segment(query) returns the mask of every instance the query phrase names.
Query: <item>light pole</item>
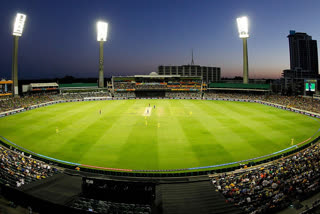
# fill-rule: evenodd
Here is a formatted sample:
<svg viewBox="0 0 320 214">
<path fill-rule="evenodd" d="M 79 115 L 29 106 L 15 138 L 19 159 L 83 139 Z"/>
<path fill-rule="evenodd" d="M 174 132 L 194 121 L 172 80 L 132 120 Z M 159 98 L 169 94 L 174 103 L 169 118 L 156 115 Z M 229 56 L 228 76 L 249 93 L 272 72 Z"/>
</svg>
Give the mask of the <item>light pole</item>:
<svg viewBox="0 0 320 214">
<path fill-rule="evenodd" d="M 22 36 L 24 25 L 26 19 L 26 15 L 19 13 L 17 13 L 15 20 L 13 31 L 13 42 L 14 40 L 13 47 L 13 53 L 12 66 L 12 70 L 13 90 L 13 96 L 16 97 L 19 95 L 18 92 L 18 41 L 20 36 Z"/>
<path fill-rule="evenodd" d="M 248 68 L 248 59 L 247 40 L 248 36 L 249 38 L 248 29 L 248 18 L 244 16 L 244 17 L 237 18 L 237 22 L 238 26 L 239 37 L 242 38 L 243 42 L 243 84 L 248 84 L 249 77 Z"/>
<path fill-rule="evenodd" d="M 108 27 L 108 23 L 100 21 L 98 21 L 97 24 L 97 40 L 100 44 L 99 55 L 99 85 L 98 83 L 99 88 L 103 88 L 104 86 L 104 73 L 103 68 L 104 70 L 103 55 L 103 45 L 107 38 Z"/>
</svg>

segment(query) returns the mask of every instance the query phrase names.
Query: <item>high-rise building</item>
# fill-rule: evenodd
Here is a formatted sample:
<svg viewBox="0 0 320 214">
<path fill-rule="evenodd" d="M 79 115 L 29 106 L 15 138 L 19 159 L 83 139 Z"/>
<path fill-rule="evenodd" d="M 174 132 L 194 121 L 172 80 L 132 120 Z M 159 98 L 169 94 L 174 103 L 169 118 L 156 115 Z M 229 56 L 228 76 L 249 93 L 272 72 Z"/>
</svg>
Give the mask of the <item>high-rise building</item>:
<svg viewBox="0 0 320 214">
<path fill-rule="evenodd" d="M 306 94 L 305 86 L 305 82 L 311 80 L 315 80 L 319 79 L 318 56 L 317 45 L 317 41 L 312 39 L 312 37 L 305 33 L 297 32 L 291 30 L 289 35 L 287 36 L 289 40 L 290 64 L 290 69 L 283 70 L 282 77 L 282 83 L 283 93 L 294 94 Z"/>
<path fill-rule="evenodd" d="M 219 82 L 221 79 L 221 71 L 220 67 L 211 67 L 196 65 L 192 65 L 172 66 L 162 66 L 162 65 L 158 67 L 158 74 L 161 75 L 176 75 L 193 77 L 198 76 L 198 77 L 202 77 L 203 81 L 208 84 L 212 82 Z"/>
<path fill-rule="evenodd" d="M 306 72 L 310 72 L 316 76 L 319 74 L 318 61 L 317 41 L 311 39 L 313 38 L 305 33 L 297 32 L 291 30 L 289 35 L 288 36 L 289 41 L 290 61 L 290 68 L 291 70 L 300 69 Z"/>
</svg>

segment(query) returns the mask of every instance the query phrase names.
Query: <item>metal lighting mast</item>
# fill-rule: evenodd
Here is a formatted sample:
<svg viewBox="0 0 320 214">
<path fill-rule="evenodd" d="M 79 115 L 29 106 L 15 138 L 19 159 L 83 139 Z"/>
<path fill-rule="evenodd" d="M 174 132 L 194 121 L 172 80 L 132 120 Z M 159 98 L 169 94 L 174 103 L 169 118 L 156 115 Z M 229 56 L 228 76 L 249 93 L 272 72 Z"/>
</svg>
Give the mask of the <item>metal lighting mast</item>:
<svg viewBox="0 0 320 214">
<path fill-rule="evenodd" d="M 97 40 L 100 44 L 99 55 L 99 85 L 98 83 L 99 88 L 103 88 L 104 86 L 104 73 L 103 52 L 103 44 L 106 40 L 107 39 L 108 23 L 100 21 L 98 21 L 97 24 Z"/>
<path fill-rule="evenodd" d="M 247 40 L 248 36 L 249 38 L 248 29 L 248 18 L 244 16 L 244 17 L 237 18 L 238 29 L 239 33 L 239 37 L 242 38 L 243 42 L 243 82 L 244 84 L 248 84 L 249 77 L 248 68 L 248 59 Z"/>
<path fill-rule="evenodd" d="M 22 36 L 24 25 L 26 19 L 26 15 L 19 13 L 17 13 L 15 20 L 13 31 L 13 42 L 14 40 L 13 47 L 13 51 L 12 70 L 13 90 L 13 96 L 16 97 L 19 95 L 18 92 L 18 41 L 20 36 Z"/>
</svg>

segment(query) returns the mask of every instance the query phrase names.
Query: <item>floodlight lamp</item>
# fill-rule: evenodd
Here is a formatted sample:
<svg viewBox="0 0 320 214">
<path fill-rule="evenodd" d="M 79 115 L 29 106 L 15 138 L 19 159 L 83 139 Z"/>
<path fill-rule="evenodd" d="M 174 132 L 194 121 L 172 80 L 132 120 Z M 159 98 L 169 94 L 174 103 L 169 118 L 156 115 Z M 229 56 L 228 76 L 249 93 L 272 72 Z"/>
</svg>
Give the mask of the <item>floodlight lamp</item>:
<svg viewBox="0 0 320 214">
<path fill-rule="evenodd" d="M 108 24 L 109 23 L 105 22 L 100 21 L 98 22 L 97 23 L 97 41 L 105 41 L 107 40 Z"/>
<path fill-rule="evenodd" d="M 17 13 L 15 20 L 13 31 L 13 35 L 16 36 L 22 36 L 23 28 L 24 28 L 24 24 L 26 19 L 26 15 L 19 13 Z"/>
<path fill-rule="evenodd" d="M 237 18 L 237 22 L 239 35 L 240 38 L 247 38 L 249 37 L 248 30 L 248 19 L 245 15 L 244 17 Z"/>
</svg>

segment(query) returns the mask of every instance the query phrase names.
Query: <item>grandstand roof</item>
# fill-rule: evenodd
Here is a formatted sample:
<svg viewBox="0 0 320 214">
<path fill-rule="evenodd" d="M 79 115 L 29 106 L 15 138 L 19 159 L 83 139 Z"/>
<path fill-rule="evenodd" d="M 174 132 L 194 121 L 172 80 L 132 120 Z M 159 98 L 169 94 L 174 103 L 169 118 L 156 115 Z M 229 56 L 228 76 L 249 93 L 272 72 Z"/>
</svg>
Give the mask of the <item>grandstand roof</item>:
<svg viewBox="0 0 320 214">
<path fill-rule="evenodd" d="M 126 79 L 124 78 L 157 78 L 161 79 L 168 78 L 181 78 L 186 79 L 190 78 L 197 79 L 202 79 L 202 77 L 200 76 L 189 76 L 173 75 L 164 75 L 152 74 L 150 75 L 142 75 L 126 76 L 114 76 L 111 78 L 115 78 L 117 79 L 122 78 Z"/>
<path fill-rule="evenodd" d="M 134 77 L 139 77 L 148 78 L 152 77 L 150 78 L 161 78 L 176 77 L 181 77 L 181 75 L 163 75 L 154 74 L 150 75 L 134 75 Z"/>
<path fill-rule="evenodd" d="M 29 85 L 33 88 L 34 87 L 58 87 L 58 84 L 54 82 L 50 83 L 32 83 Z"/>
<path fill-rule="evenodd" d="M 70 84 L 59 84 L 59 88 L 79 88 L 98 87 L 98 84 L 96 83 L 72 83 Z"/>
<path fill-rule="evenodd" d="M 208 88 L 214 89 L 218 89 L 235 90 L 239 89 L 243 90 L 248 89 L 248 90 L 253 89 L 266 90 L 270 90 L 270 85 L 268 84 L 252 84 L 234 83 L 210 83 Z"/>
<path fill-rule="evenodd" d="M 11 80 L 6 80 L 2 79 L 0 82 L 0 84 L 13 84 L 13 81 Z"/>
</svg>

